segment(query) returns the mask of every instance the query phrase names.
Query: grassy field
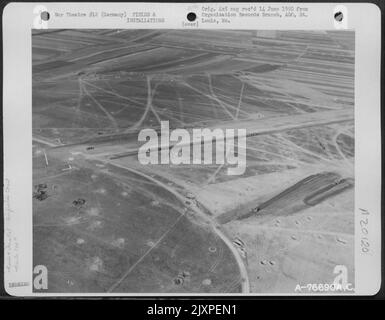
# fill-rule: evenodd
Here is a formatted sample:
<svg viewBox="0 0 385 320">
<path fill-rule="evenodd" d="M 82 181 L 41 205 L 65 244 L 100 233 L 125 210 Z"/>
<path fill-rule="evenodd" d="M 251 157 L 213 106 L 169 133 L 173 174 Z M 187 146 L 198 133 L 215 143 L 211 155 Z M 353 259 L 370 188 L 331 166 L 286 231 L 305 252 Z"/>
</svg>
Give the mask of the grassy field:
<svg viewBox="0 0 385 320">
<path fill-rule="evenodd" d="M 189 208 L 167 191 L 140 176 L 117 169 L 102 169 L 101 163 L 76 160 L 70 162 L 72 169 L 67 171 L 68 162 L 58 159 L 58 154 L 47 152 L 48 167 L 40 152 L 34 159 L 34 185 L 46 185 L 48 197 L 44 200 L 34 199 L 34 264 L 45 264 L 49 271 L 49 292 L 220 292 L 224 291 L 239 292 L 239 276 L 236 263 L 228 249 L 209 227 L 192 223 L 188 218 Z M 184 272 L 188 275 L 180 284 L 177 279 Z M 73 203 L 83 198 L 85 203 L 80 205 Z M 210 285 L 203 285 L 205 279 L 210 279 Z M 215 252 L 209 251 L 210 247 L 215 248 Z"/>
</svg>

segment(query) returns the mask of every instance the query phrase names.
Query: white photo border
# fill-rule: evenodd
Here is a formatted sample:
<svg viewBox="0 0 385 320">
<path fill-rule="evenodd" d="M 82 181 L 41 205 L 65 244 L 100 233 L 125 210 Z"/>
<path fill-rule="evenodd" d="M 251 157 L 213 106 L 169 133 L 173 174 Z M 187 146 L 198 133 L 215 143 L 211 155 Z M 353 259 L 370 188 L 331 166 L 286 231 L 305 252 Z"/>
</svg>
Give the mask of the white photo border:
<svg viewBox="0 0 385 320">
<path fill-rule="evenodd" d="M 112 19 L 90 18 L 75 18 L 55 19 L 52 14 L 47 28 L 128 29 L 193 29 L 184 25 L 186 14 L 194 9 L 199 17 L 201 7 L 208 3 L 10 3 L 3 9 L 3 61 L 4 181 L 4 283 L 7 293 L 16 296 L 194 296 L 195 294 L 144 294 L 126 293 L 112 294 L 102 293 L 98 294 L 90 293 L 79 294 L 67 293 L 60 294 L 32 292 L 32 196 L 32 77 L 31 32 L 35 25 L 38 15 L 36 7 L 43 6 L 50 12 L 86 11 L 99 10 L 112 11 L 121 9 L 143 11 L 147 8 L 166 18 L 164 23 L 129 24 Z M 348 15 L 348 22 L 345 28 L 355 31 L 355 291 L 354 295 L 374 295 L 379 291 L 381 284 L 381 109 L 380 93 L 381 55 L 381 12 L 378 6 L 371 3 L 343 3 Z M 248 18 L 243 20 L 239 18 L 228 24 L 198 26 L 198 29 L 254 29 L 277 30 L 336 30 L 333 14 L 337 3 L 297 3 L 310 9 L 308 18 L 300 20 L 296 19 L 286 20 Z M 368 235 L 371 249 L 370 254 L 363 254 L 362 249 L 362 212 L 361 208 L 369 212 Z M 10 287 L 9 283 L 27 283 L 27 286 Z M 247 3 L 226 3 L 227 6 L 241 6 Z M 257 296 L 262 294 L 249 293 L 248 296 Z M 220 6 L 220 3 L 209 3 L 214 6 Z M 276 293 L 263 295 L 281 295 Z M 233 296 L 246 294 L 230 294 Z M 208 294 L 196 294 L 200 296 Z"/>
</svg>

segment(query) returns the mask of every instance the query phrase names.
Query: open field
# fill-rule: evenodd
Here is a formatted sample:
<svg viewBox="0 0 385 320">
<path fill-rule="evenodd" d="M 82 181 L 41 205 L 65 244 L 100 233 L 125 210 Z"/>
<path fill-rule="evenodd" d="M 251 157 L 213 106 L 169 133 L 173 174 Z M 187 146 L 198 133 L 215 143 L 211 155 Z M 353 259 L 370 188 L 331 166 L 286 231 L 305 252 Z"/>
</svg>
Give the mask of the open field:
<svg viewBox="0 0 385 320">
<path fill-rule="evenodd" d="M 208 226 L 196 225 L 188 219 L 191 209 L 165 189 L 144 177 L 119 168 L 106 167 L 100 163 L 78 161 L 71 163 L 72 169 L 67 164 L 48 152 L 47 157 L 49 165 L 47 168 L 41 149 L 36 149 L 37 155 L 34 159 L 34 185 L 45 185 L 48 197 L 42 200 L 34 198 L 34 241 L 35 245 L 34 264 L 44 264 L 51 270 L 49 280 L 52 290 L 56 292 L 199 292 L 221 292 L 225 290 L 240 291 L 240 281 L 236 263 L 229 250 Z M 184 272 L 189 278 L 179 284 L 178 276 Z M 211 284 L 206 286 L 202 283 L 209 278 Z"/>
<path fill-rule="evenodd" d="M 33 69 L 33 152 L 34 264 L 45 264 L 49 269 L 49 292 L 183 293 L 292 293 L 297 283 L 332 283 L 334 265 L 347 265 L 350 282 L 354 277 L 353 235 L 354 190 L 354 31 L 281 31 L 79 30 L 47 30 L 32 32 Z M 137 159 L 138 135 L 141 129 L 152 128 L 159 132 L 161 121 L 169 121 L 170 129 L 183 128 L 189 132 L 194 128 L 247 129 L 247 146 L 236 151 L 246 155 L 246 171 L 240 176 L 227 175 L 228 164 L 141 165 Z"/>
</svg>

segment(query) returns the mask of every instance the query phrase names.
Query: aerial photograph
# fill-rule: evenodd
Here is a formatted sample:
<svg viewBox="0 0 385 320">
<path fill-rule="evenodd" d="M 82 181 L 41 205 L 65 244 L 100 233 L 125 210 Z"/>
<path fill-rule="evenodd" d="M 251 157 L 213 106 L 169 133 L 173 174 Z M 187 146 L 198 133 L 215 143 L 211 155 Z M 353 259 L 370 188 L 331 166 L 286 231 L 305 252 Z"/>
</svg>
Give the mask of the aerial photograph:
<svg viewBox="0 0 385 320">
<path fill-rule="evenodd" d="M 33 265 L 44 265 L 48 271 L 48 287 L 35 292 L 59 293 L 120 294 L 292 294 L 298 285 L 334 283 L 336 266 L 346 266 L 350 283 L 354 283 L 354 89 L 355 33 L 349 30 L 275 30 L 81 29 L 36 29 L 31 32 L 32 39 Z M 183 163 L 142 163 L 139 159 L 140 149 L 146 141 L 140 139 L 141 133 L 150 131 L 159 136 L 160 143 L 150 150 L 155 158 L 163 156 L 172 147 L 162 142 L 165 135 L 161 128 L 166 122 L 170 133 L 178 129 L 188 133 L 196 129 L 231 131 L 244 130 L 245 136 L 234 139 L 234 157 L 244 158 L 244 168 L 237 174 L 228 174 L 234 163 L 217 161 L 220 139 L 212 139 L 212 161 L 204 161 L 206 141 L 190 140 L 187 149 L 203 151 L 190 153 Z"/>
</svg>

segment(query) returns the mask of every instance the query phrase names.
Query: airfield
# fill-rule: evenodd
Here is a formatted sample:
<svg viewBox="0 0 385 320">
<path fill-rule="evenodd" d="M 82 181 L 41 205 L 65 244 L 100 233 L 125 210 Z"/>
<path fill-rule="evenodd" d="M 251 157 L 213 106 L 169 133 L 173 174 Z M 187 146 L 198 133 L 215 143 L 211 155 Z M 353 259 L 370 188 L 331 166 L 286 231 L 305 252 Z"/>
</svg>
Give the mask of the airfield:
<svg viewBox="0 0 385 320">
<path fill-rule="evenodd" d="M 293 293 L 296 284 L 333 283 L 333 270 L 336 265 L 346 265 L 349 271 L 349 283 L 354 280 L 354 31 L 272 31 L 89 30 L 37 30 L 32 33 L 33 80 L 33 265 L 42 264 L 48 267 L 49 292 L 177 293 Z M 171 128 L 246 128 L 247 134 L 246 154 L 247 168 L 242 176 L 226 175 L 227 165 L 141 165 L 137 158 L 139 130 L 147 128 L 160 129 L 160 122 L 168 120 Z"/>
</svg>

